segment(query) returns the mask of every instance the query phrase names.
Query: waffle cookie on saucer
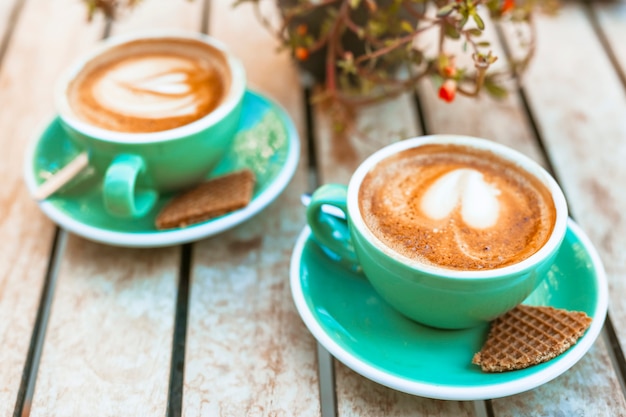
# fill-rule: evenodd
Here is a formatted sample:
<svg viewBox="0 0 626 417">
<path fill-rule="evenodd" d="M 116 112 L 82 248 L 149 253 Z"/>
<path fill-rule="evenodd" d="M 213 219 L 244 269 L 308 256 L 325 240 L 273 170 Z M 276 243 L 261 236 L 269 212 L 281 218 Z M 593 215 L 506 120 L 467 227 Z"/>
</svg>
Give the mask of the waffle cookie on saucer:
<svg viewBox="0 0 626 417">
<path fill-rule="evenodd" d="M 192 189 L 177 196 L 173 199 L 161 210 L 156 219 L 156 228 L 161 229 L 166 229 L 184 227 L 222 215 L 244 207 L 250 202 L 256 181 L 254 173 L 250 169 L 246 169 L 208 180 Z"/>
<path fill-rule="evenodd" d="M 491 325 L 487 339 L 480 351 L 474 355 L 472 363 L 479 365 L 484 372 L 502 372 L 521 369 L 547 361 L 561 354 L 574 345 L 590 325 L 592 320 L 586 313 L 540 306 L 519 305 L 512 310 L 494 320 Z"/>
</svg>

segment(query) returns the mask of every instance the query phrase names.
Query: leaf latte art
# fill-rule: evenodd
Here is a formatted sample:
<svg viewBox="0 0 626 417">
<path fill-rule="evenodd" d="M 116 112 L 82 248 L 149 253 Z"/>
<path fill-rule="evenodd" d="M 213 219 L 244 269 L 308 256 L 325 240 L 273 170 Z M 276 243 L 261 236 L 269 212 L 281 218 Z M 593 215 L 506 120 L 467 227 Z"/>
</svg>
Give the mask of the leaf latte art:
<svg viewBox="0 0 626 417">
<path fill-rule="evenodd" d="M 188 124 L 205 116 L 220 104 L 230 84 L 230 79 L 224 57 L 215 49 L 191 40 L 142 40 L 114 49 L 93 62 L 82 71 L 71 84 L 68 93 L 71 108 L 78 117 L 91 124 L 109 130 L 135 133 L 168 130 Z"/>
<path fill-rule="evenodd" d="M 359 189 L 359 207 L 366 225 L 381 242 L 402 256 L 443 268 L 463 270 L 495 269 L 520 262 L 538 251 L 548 239 L 554 226 L 556 212 L 550 192 L 540 181 L 519 167 L 489 152 L 458 145 L 426 145 L 400 152 L 378 163 L 365 177 Z"/>
</svg>

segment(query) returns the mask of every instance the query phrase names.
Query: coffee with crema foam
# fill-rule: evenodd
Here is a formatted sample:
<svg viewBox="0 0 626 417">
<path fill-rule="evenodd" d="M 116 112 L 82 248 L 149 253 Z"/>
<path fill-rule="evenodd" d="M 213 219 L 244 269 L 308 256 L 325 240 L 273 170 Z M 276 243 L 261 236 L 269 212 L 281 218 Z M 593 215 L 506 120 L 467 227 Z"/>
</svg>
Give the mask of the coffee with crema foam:
<svg viewBox="0 0 626 417">
<path fill-rule="evenodd" d="M 359 188 L 359 208 L 366 225 L 382 243 L 402 256 L 437 267 L 458 270 L 482 270 L 499 268 L 515 264 L 533 255 L 548 241 L 556 221 L 556 209 L 550 192 L 542 182 L 519 166 L 490 152 L 460 145 L 432 144 L 402 151 L 379 162 L 365 177 Z"/>
<path fill-rule="evenodd" d="M 201 119 L 215 109 L 222 102 L 230 87 L 231 79 L 225 55 L 214 47 L 193 39 L 155 38 L 134 41 L 114 47 L 87 63 L 69 85 L 67 93 L 68 101 L 73 113 L 84 122 L 104 129 L 118 132 L 139 133 L 156 132 L 177 128 Z"/>
</svg>

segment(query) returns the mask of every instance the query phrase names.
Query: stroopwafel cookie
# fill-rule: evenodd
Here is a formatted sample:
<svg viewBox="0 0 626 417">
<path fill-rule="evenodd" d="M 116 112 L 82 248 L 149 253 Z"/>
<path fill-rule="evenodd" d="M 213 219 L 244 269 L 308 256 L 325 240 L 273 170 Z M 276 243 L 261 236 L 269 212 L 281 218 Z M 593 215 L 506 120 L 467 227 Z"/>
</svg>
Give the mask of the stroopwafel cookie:
<svg viewBox="0 0 626 417">
<path fill-rule="evenodd" d="M 244 207 L 250 202 L 255 184 L 255 174 L 250 170 L 246 169 L 211 179 L 175 197 L 161 210 L 156 219 L 156 228 L 161 229 L 183 227 L 219 216 Z"/>
<path fill-rule="evenodd" d="M 472 363 L 480 366 L 484 372 L 501 372 L 521 369 L 547 361 L 561 354 L 574 345 L 590 325 L 592 320 L 586 313 L 546 307 L 520 305 L 492 322 L 487 339 L 480 352 L 476 353 L 473 358 Z"/>
</svg>

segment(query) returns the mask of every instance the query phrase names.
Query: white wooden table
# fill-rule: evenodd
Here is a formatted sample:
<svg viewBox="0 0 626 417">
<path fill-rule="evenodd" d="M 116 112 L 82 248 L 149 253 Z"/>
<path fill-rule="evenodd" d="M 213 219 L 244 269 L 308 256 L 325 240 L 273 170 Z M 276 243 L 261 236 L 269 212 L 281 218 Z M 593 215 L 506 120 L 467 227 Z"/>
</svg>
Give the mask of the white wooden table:
<svg viewBox="0 0 626 417">
<path fill-rule="evenodd" d="M 624 390 L 626 323 L 626 190 L 626 3 L 565 3 L 558 17 L 540 17 L 537 22 L 539 38 L 537 56 L 526 76 L 506 101 L 457 99 L 450 105 L 439 100 L 428 82 L 392 101 L 364 110 L 358 116 L 358 125 L 369 134 L 334 140 L 329 118 L 306 102 L 310 92 L 303 87 L 288 55 L 275 53 L 276 42 L 258 23 L 249 7 L 232 8 L 230 0 L 149 0 L 113 25 L 99 19 L 87 24 L 84 6 L 76 0 L 1 0 L 0 5 L 0 179 L 0 416 L 372 416 L 626 416 Z M 499 141 L 522 151 L 552 170 L 566 192 L 572 215 L 595 243 L 607 270 L 610 286 L 609 316 L 602 335 L 581 362 L 556 379 L 531 391 L 505 398 L 474 402 L 438 401 L 400 393 L 367 380 L 330 357 L 307 331 L 292 302 L 288 281 L 289 260 L 294 243 L 306 220 L 298 196 L 324 182 L 344 182 L 362 159 L 388 142 L 425 133 L 461 133 Z M 301 164 L 286 191 L 260 215 L 229 232 L 188 245 L 158 249 L 124 249 L 94 243 L 61 230 L 43 215 L 29 196 L 21 177 L 24 149 L 53 114 L 52 85 L 62 69 L 104 37 L 137 29 L 174 27 L 206 32 L 226 42 L 246 64 L 250 86 L 278 101 L 291 115 L 302 138 Z M 497 45 L 507 41 L 492 34 Z"/>
</svg>

